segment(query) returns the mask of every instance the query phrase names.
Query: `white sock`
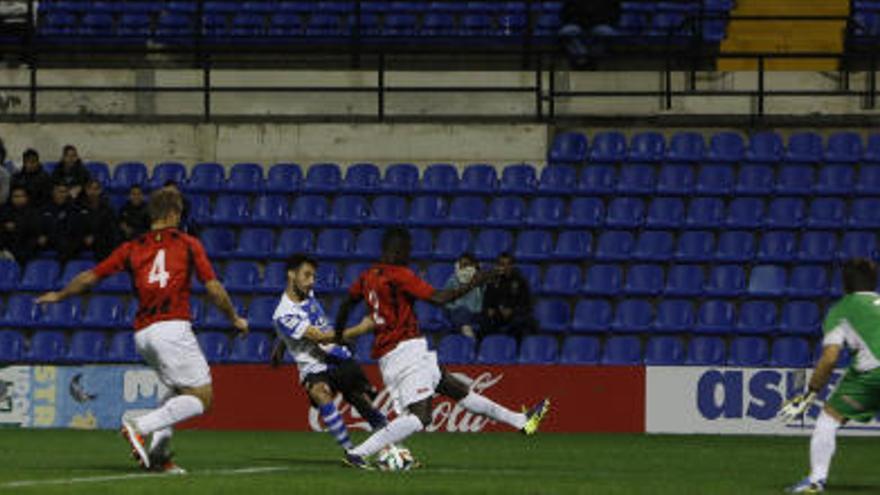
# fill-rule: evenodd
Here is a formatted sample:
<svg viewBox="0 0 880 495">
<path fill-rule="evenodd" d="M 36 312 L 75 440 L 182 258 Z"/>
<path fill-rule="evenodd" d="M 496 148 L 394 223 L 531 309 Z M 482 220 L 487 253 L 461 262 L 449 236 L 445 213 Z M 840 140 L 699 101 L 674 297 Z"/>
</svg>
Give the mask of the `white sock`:
<svg viewBox="0 0 880 495">
<path fill-rule="evenodd" d="M 815 482 L 827 480 L 831 462 L 836 446 L 836 431 L 840 427 L 840 423 L 823 410 L 817 420 L 810 444 L 811 472 L 809 478 L 811 482 Z"/>
<path fill-rule="evenodd" d="M 152 435 L 149 451 L 151 453 L 161 452 L 161 451 L 165 450 L 173 435 L 173 429 L 171 426 L 155 431 Z"/>
<path fill-rule="evenodd" d="M 374 433 L 365 441 L 350 451 L 351 454 L 366 457 L 374 454 L 378 452 L 387 445 L 400 442 L 411 435 L 424 429 L 422 422 L 414 414 L 405 414 L 398 417 Z"/>
<path fill-rule="evenodd" d="M 143 416 L 138 417 L 133 421 L 135 427 L 139 433 L 146 435 L 171 426 L 175 424 L 191 418 L 200 415 L 204 412 L 204 407 L 201 400 L 191 395 L 180 395 L 169 400 L 161 407 Z"/>
<path fill-rule="evenodd" d="M 485 397 L 471 391 L 466 397 L 459 401 L 459 404 L 469 411 L 488 417 L 492 419 L 509 425 L 518 430 L 523 428 L 527 421 L 526 415 L 522 413 L 516 413 Z"/>
</svg>

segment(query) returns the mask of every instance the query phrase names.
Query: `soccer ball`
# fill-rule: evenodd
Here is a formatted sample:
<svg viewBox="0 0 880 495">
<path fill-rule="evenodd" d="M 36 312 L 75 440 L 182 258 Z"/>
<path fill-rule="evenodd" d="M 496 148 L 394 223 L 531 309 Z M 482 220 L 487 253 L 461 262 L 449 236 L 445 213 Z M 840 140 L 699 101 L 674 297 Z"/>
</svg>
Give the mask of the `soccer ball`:
<svg viewBox="0 0 880 495">
<path fill-rule="evenodd" d="M 380 451 L 376 459 L 376 465 L 382 471 L 406 471 L 414 467 L 415 461 L 409 449 L 403 446 L 393 445 L 389 445 Z"/>
</svg>

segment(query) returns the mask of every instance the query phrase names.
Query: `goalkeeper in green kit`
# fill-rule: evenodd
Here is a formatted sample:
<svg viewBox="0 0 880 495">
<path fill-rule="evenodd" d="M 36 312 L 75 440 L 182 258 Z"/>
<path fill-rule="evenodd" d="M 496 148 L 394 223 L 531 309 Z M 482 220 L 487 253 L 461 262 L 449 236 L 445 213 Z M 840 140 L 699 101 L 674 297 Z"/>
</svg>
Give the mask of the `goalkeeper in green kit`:
<svg viewBox="0 0 880 495">
<path fill-rule="evenodd" d="M 872 261 L 865 259 L 855 259 L 846 262 L 843 267 L 843 281 L 845 296 L 832 306 L 823 324 L 823 351 L 810 380 L 807 393 L 794 398 L 785 404 L 780 413 L 781 418 L 788 421 L 801 417 L 814 401 L 818 393 L 827 385 L 842 350 L 846 347 L 854 357 L 850 368 L 826 402 L 816 422 L 810 445 L 811 472 L 807 478 L 787 489 L 788 493 L 823 493 L 835 447 L 837 430 L 849 420 L 864 422 L 870 421 L 880 410 L 880 294 L 874 291 L 877 284 L 877 265 Z"/>
</svg>

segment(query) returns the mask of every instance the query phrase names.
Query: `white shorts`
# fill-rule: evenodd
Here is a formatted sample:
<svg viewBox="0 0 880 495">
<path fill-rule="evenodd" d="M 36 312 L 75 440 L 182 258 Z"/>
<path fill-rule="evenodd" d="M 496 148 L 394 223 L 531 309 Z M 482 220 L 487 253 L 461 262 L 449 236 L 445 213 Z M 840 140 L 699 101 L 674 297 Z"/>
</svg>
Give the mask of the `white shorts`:
<svg viewBox="0 0 880 495">
<path fill-rule="evenodd" d="M 394 403 L 395 411 L 401 415 L 409 405 L 433 396 L 441 378 L 441 373 L 438 363 L 436 353 L 428 350 L 427 343 L 423 337 L 404 341 L 400 343 L 391 351 L 380 358 L 379 365 L 384 383 Z"/>
<path fill-rule="evenodd" d="M 158 374 L 161 381 L 171 388 L 194 388 L 211 384 L 211 376 L 209 367 L 196 338 L 192 331 L 190 322 L 182 320 L 156 322 L 134 334 L 137 351 Z"/>
</svg>

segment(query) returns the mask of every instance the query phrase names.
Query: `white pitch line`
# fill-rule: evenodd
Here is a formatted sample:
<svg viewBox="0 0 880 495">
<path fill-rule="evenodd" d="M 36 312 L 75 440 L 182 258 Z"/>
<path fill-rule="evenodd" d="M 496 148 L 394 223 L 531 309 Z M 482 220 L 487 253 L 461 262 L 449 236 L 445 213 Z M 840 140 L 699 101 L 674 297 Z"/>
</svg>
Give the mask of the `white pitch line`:
<svg viewBox="0 0 880 495">
<path fill-rule="evenodd" d="M 131 474 L 84 477 L 43 480 L 27 480 L 4 483 L 0 487 L 5 488 L 18 488 L 36 486 L 80 484 L 87 483 L 97 483 L 115 481 L 122 481 L 135 479 L 152 478 L 178 477 L 181 475 L 156 473 L 129 473 Z M 290 470 L 288 467 L 279 466 L 269 467 L 258 467 L 196 471 L 192 472 L 193 475 L 238 475 L 268 473 Z"/>
</svg>

